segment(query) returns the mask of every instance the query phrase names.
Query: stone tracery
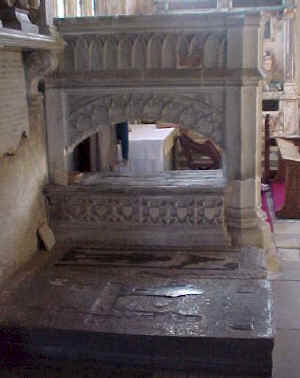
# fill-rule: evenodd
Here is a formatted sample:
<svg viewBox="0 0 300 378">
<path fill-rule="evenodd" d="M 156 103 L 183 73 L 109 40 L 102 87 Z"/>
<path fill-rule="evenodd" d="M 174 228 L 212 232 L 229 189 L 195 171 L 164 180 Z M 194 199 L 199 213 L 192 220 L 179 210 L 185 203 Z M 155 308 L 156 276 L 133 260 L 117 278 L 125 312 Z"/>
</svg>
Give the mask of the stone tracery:
<svg viewBox="0 0 300 378">
<path fill-rule="evenodd" d="M 107 94 L 96 96 L 83 98 L 85 103 L 79 105 L 77 101 L 73 102 L 70 108 L 69 123 L 70 125 L 68 146 L 72 149 L 85 138 L 98 130 L 105 125 L 120 122 L 126 119 L 130 120 L 143 119 L 156 121 L 161 120 L 178 123 L 183 127 L 190 128 L 205 136 L 211 138 L 218 144 L 223 145 L 223 128 L 224 110 L 222 104 L 213 104 L 212 96 L 205 94 L 194 94 L 188 93 L 180 95 L 162 94 L 158 93 L 140 94 Z"/>
</svg>

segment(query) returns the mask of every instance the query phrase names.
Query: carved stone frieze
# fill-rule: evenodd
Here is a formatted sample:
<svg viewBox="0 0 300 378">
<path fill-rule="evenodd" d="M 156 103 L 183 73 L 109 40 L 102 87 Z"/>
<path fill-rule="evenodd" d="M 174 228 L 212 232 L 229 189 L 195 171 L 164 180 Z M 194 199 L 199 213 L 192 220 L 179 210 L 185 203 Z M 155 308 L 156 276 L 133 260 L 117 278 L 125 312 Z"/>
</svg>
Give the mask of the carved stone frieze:
<svg viewBox="0 0 300 378">
<path fill-rule="evenodd" d="M 223 69 L 225 66 L 225 51 L 224 47 L 226 38 L 225 32 L 221 31 L 216 31 L 210 32 L 206 31 L 192 34 L 179 32 L 142 33 L 102 34 L 82 34 L 75 36 L 66 35 L 64 37 L 70 48 L 65 52 L 74 58 L 65 60 L 62 56 L 63 63 L 59 65 L 64 68 L 61 70 L 66 74 L 72 72 L 80 72 L 118 69 L 149 69 L 153 68 L 157 69 L 178 68 L 176 69 L 189 68 L 206 68 Z M 92 71 L 93 64 L 93 60 L 95 56 L 99 56 L 103 57 L 104 66 L 95 67 Z M 116 61 L 116 66 L 111 65 L 111 56 L 119 57 Z"/>
<path fill-rule="evenodd" d="M 117 224 L 126 226 L 131 225 L 150 225 L 169 226 L 173 225 L 202 226 L 214 226 L 224 224 L 224 203 L 223 196 L 211 195 L 187 197 L 151 197 L 140 196 L 138 197 L 130 196 L 126 197 L 120 196 L 100 196 L 92 198 L 88 196 L 73 196 L 73 194 L 56 197 L 51 196 L 50 207 L 50 211 L 54 219 L 61 222 L 96 224 Z"/>
<path fill-rule="evenodd" d="M 69 101 L 70 114 L 67 116 L 68 122 L 68 147 L 72 149 L 85 138 L 106 125 L 111 125 L 126 120 L 132 121 L 136 119 L 141 119 L 157 121 L 160 120 L 177 123 L 183 127 L 192 129 L 199 133 L 212 139 L 218 144 L 223 145 L 223 135 L 224 113 L 222 95 L 218 98 L 212 94 L 194 94 L 190 93 L 182 94 L 163 94 L 158 91 L 155 93 L 103 94 L 96 96 L 70 96 Z"/>
</svg>

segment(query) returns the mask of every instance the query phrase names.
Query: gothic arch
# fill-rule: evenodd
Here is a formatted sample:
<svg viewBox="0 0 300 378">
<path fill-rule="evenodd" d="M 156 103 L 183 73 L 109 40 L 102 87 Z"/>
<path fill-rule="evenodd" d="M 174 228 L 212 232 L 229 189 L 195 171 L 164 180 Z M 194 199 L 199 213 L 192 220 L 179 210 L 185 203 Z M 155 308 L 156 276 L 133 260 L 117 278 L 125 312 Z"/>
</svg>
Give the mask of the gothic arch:
<svg viewBox="0 0 300 378">
<path fill-rule="evenodd" d="M 156 121 L 160 120 L 178 123 L 183 127 L 191 129 L 206 137 L 210 138 L 217 144 L 222 146 L 224 141 L 223 130 L 223 126 L 224 112 L 222 106 L 215 104 L 212 98 L 209 94 L 172 94 L 150 93 L 132 93 L 130 94 L 104 94 L 94 97 L 80 105 L 76 102 L 72 104 L 70 113 L 68 119 L 68 151 L 72 150 L 75 146 L 87 137 L 98 131 L 102 127 L 126 120 L 132 121 L 135 119 L 144 119 Z"/>
</svg>

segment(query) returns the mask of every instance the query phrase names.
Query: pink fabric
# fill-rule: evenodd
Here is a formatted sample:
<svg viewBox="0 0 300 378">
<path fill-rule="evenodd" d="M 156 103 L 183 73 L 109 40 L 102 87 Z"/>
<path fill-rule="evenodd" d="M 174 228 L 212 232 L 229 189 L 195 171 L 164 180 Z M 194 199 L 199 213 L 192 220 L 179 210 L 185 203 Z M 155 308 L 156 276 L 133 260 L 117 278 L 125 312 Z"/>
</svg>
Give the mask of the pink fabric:
<svg viewBox="0 0 300 378">
<path fill-rule="evenodd" d="M 266 196 L 266 193 L 264 192 L 262 192 L 262 210 L 266 213 L 267 219 L 267 221 L 270 225 L 272 233 L 273 231 L 273 226 L 270 214 L 268 207 Z"/>
<path fill-rule="evenodd" d="M 285 186 L 283 182 L 272 182 L 272 194 L 274 209 L 275 213 L 281 209 L 284 203 L 285 197 Z"/>
</svg>

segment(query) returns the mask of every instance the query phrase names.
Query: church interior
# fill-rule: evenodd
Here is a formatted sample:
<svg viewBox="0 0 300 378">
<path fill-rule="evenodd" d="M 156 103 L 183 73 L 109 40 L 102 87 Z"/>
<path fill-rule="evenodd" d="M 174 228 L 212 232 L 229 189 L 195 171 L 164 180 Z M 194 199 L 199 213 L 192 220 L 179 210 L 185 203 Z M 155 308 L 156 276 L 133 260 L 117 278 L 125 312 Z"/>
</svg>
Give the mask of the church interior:
<svg viewBox="0 0 300 378">
<path fill-rule="evenodd" d="M 299 378 L 300 324 L 300 118 L 300 1 L 291 0 L 1 0 L 0 5 L 0 333 L 0 376 L 19 378 L 91 377 L 200 378 Z"/>
</svg>

